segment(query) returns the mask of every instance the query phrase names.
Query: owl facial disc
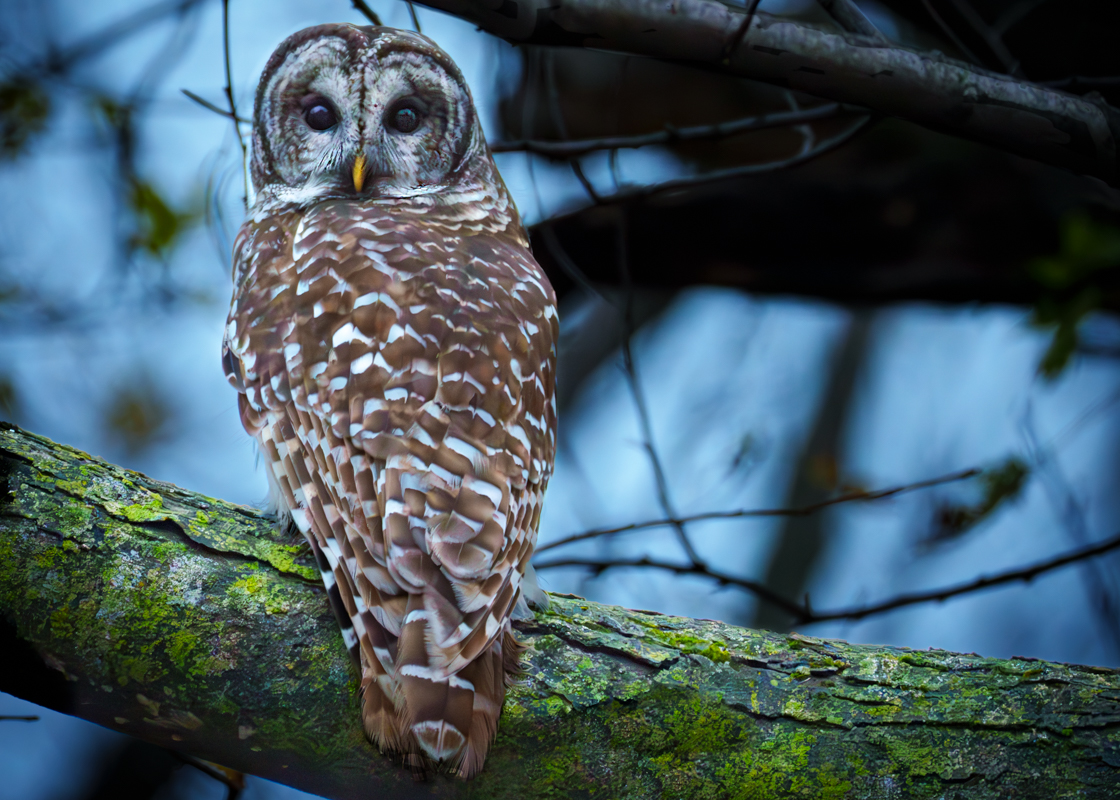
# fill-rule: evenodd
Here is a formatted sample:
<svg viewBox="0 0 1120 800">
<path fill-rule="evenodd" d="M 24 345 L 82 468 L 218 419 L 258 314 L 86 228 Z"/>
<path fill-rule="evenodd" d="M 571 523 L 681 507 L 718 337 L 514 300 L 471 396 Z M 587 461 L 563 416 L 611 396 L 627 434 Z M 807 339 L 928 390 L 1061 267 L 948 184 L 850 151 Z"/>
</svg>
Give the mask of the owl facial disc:
<svg viewBox="0 0 1120 800">
<path fill-rule="evenodd" d="M 465 168 L 485 145 L 468 88 L 453 61 L 429 39 L 418 34 L 387 28 L 324 24 L 298 32 L 280 44 L 264 71 L 255 102 L 252 171 L 253 185 L 266 204 L 306 206 L 325 199 L 352 198 L 355 194 L 370 200 L 415 197 L 480 183 L 480 177 Z"/>
</svg>

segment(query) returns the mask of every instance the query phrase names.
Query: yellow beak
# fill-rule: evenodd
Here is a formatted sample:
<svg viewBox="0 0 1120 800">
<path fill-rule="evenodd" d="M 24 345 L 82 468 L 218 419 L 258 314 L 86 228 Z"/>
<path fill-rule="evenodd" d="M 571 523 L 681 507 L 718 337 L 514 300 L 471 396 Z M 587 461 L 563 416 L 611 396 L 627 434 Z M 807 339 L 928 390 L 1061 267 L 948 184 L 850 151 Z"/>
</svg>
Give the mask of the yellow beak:
<svg viewBox="0 0 1120 800">
<path fill-rule="evenodd" d="M 365 173 L 367 162 L 366 158 L 363 154 L 359 154 L 356 158 L 353 166 L 352 175 L 354 187 L 357 192 L 361 192 L 365 179 Z"/>
</svg>

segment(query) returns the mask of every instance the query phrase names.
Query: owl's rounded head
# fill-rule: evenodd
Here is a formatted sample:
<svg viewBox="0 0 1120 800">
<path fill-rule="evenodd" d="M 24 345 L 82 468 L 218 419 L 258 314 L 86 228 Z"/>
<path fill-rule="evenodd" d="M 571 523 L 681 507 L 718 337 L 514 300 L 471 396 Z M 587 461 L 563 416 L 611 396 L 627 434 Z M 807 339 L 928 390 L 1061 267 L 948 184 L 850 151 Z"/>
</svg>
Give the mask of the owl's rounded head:
<svg viewBox="0 0 1120 800">
<path fill-rule="evenodd" d="M 473 172 L 491 172 L 492 164 L 463 75 L 447 54 L 424 35 L 391 28 L 330 24 L 307 28 L 287 38 L 271 56 L 259 83 L 254 110 L 251 173 L 259 204 L 308 205 L 327 198 L 366 200 L 413 197 L 432 194 L 485 177 Z"/>
</svg>

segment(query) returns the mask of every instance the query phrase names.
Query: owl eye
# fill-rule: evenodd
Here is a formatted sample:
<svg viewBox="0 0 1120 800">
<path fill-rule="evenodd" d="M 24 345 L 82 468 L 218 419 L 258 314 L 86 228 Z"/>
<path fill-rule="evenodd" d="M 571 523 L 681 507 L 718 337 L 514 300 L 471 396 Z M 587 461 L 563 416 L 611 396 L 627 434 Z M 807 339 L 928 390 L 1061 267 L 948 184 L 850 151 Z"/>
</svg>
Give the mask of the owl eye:
<svg viewBox="0 0 1120 800">
<path fill-rule="evenodd" d="M 414 106 L 410 104 L 400 106 L 389 112 L 387 119 L 389 126 L 401 133 L 410 133 L 416 130 L 420 126 L 421 120 L 421 112 Z"/>
<path fill-rule="evenodd" d="M 338 121 L 337 116 L 333 109 L 326 105 L 321 103 L 317 103 L 306 110 L 304 114 L 304 118 L 309 127 L 317 131 L 324 131 L 336 125 Z"/>
</svg>

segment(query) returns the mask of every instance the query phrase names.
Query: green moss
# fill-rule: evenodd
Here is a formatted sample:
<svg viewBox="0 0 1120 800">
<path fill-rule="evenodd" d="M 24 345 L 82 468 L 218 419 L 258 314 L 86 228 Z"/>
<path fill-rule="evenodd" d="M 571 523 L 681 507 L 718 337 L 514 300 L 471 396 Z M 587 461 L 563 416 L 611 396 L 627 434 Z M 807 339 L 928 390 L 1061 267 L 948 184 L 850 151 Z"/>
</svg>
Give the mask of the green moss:
<svg viewBox="0 0 1120 800">
<path fill-rule="evenodd" d="M 717 663 L 724 663 L 730 661 L 731 655 L 727 648 L 727 643 L 723 641 L 705 639 L 663 627 L 655 620 L 649 620 L 636 615 L 631 621 L 637 622 L 648 630 L 651 636 L 659 642 L 669 646 L 685 654 L 699 654 Z"/>
<path fill-rule="evenodd" d="M 226 594 L 237 604 L 244 604 L 245 599 L 261 607 L 269 614 L 287 613 L 292 609 L 287 588 L 271 574 L 258 571 L 256 564 L 251 564 L 246 566 L 250 574 L 240 578 L 229 586 Z"/>
<path fill-rule="evenodd" d="M 54 486 L 59 490 L 78 498 L 84 498 L 88 482 L 84 480 L 71 481 L 73 480 L 58 479 L 60 480 L 53 480 Z M 43 475 L 45 479 L 50 480 L 50 476 Z"/>
<path fill-rule="evenodd" d="M 532 645 L 524 679 L 511 689 L 486 771 L 469 784 L 433 782 L 436 793 L 492 799 L 573 796 L 613 798 L 849 798 L 965 796 L 987 800 L 1001 796 L 1109 797 L 1120 733 L 1105 723 L 1118 685 L 1115 671 L 868 646 L 750 631 L 701 620 L 685 620 L 557 598 L 554 607 L 518 634 Z M 21 487 L 0 518 L 0 606 L 25 636 L 67 669 L 86 698 L 133 703 L 121 718 L 155 720 L 140 732 L 174 731 L 186 737 L 172 745 L 203 750 L 218 736 L 232 736 L 231 753 L 265 753 L 270 762 L 330 764 L 332 776 L 388 776 L 382 795 L 394 795 L 396 768 L 373 753 L 360 730 L 356 679 L 319 587 L 281 572 L 279 552 L 296 564 L 302 548 L 277 542 L 277 532 L 261 515 L 182 493 L 93 461 L 79 469 L 56 462 L 64 448 L 34 445 L 35 470 L 20 461 L 6 485 Z M 222 558 L 189 544 L 173 526 L 138 525 L 99 510 L 106 496 L 125 506 L 157 511 L 145 494 L 163 497 L 159 513 L 214 550 L 240 553 L 256 559 Z M 68 512 L 69 496 L 50 481 L 62 478 L 90 498 L 92 517 Z M 0 447 L 13 446 L 0 430 Z"/>
<path fill-rule="evenodd" d="M 167 518 L 162 498 L 157 494 L 136 487 L 128 481 L 121 481 L 130 491 L 132 502 L 128 503 L 112 499 L 104 501 L 104 506 L 110 513 L 133 522 L 161 521 Z"/>
</svg>

